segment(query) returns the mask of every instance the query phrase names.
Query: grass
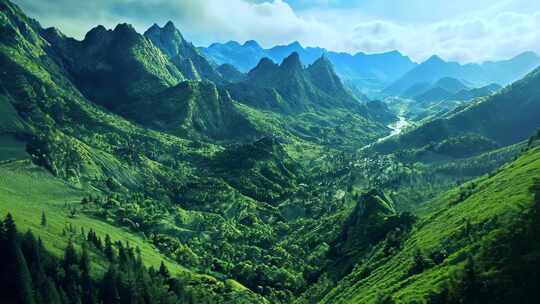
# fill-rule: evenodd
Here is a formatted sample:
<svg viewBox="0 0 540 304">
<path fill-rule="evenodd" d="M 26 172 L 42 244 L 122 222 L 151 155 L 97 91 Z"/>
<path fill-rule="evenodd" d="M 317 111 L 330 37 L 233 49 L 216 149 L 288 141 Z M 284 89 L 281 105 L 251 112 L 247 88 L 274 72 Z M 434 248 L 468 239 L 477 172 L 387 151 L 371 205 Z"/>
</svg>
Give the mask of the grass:
<svg viewBox="0 0 540 304">
<path fill-rule="evenodd" d="M 73 218 L 68 217 L 70 206 L 77 206 L 85 193 L 81 190 L 72 187 L 56 178 L 46 171 L 32 164 L 27 159 L 0 165 L 0 214 L 3 218 L 9 211 L 13 216 L 20 232 L 24 232 L 31 229 L 36 236 L 41 238 L 45 246 L 53 255 L 61 257 L 67 244 L 69 236 L 63 235 L 63 230 L 70 225 L 74 226 L 78 238 L 82 227 L 86 231 L 93 229 L 103 239 L 106 234 L 110 235 L 113 241 L 120 240 L 124 242 L 129 242 L 131 246 L 140 248 L 144 262 L 148 266 L 159 267 L 160 262 L 164 261 L 172 273 L 180 273 L 188 270 L 173 262 L 168 260 L 140 236 L 134 234 L 124 229 L 79 213 Z M 108 262 L 100 258 L 92 258 L 94 268 L 99 274 L 108 267 Z M 40 225 L 42 211 L 46 214 L 47 222 L 46 228 Z"/>
<path fill-rule="evenodd" d="M 432 201 L 433 211 L 420 219 L 409 238 L 398 253 L 374 268 L 370 275 L 363 279 L 358 279 L 356 271 L 340 282 L 337 288 L 326 296 L 323 303 L 373 303 L 382 292 L 392 294 L 398 303 L 422 303 L 429 294 L 440 290 L 450 275 L 461 268 L 468 253 L 474 254 L 481 245 L 492 238 L 496 230 L 503 228 L 531 206 L 533 197 L 529 190 L 535 178 L 540 177 L 540 147 L 527 152 L 514 162 L 507 165 L 490 177 L 483 177 L 472 182 L 474 186 L 471 195 L 459 202 L 460 188 L 448 191 Z M 418 249 L 425 253 L 429 253 L 439 246 L 449 248 L 450 255 L 440 264 L 417 275 L 407 276 L 407 271 L 412 259 L 414 251 Z M 473 238 L 464 233 L 466 225 L 470 225 L 476 232 Z"/>
</svg>

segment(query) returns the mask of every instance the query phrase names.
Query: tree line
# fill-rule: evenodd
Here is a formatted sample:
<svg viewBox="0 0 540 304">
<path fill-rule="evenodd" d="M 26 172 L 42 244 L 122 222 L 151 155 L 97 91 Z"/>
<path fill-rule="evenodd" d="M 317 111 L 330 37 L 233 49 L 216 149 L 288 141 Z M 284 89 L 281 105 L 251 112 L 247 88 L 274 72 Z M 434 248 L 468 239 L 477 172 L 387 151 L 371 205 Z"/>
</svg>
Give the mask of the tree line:
<svg viewBox="0 0 540 304">
<path fill-rule="evenodd" d="M 135 303 L 140 304 L 195 303 L 204 302 L 203 297 L 192 292 L 186 292 L 184 282 L 172 276 L 163 261 L 158 269 L 146 268 L 143 263 L 140 250 L 118 241 L 113 243 L 108 234 L 103 242 L 92 230 L 86 234 L 78 253 L 70 238 L 62 259 L 55 257 L 46 250 L 41 239 L 37 239 L 31 231 L 22 234 L 18 233 L 13 217 L 8 214 L 0 223 L 0 303 L 12 304 L 120 304 Z M 109 265 L 107 271 L 101 275 L 93 269 L 90 256 L 96 254 L 105 256 Z M 42 224 L 47 222 L 43 216 Z"/>
</svg>

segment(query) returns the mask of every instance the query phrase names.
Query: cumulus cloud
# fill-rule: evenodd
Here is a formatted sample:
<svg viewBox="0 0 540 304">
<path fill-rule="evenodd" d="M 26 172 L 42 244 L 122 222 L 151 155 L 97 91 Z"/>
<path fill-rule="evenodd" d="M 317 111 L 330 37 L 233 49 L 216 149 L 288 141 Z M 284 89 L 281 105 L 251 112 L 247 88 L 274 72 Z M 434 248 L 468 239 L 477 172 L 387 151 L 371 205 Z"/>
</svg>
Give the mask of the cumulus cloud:
<svg viewBox="0 0 540 304">
<path fill-rule="evenodd" d="M 337 51 L 376 53 L 397 49 L 419 62 L 435 53 L 446 59 L 467 62 L 506 58 L 527 50 L 540 51 L 540 6 L 527 5 L 525 10 L 519 10 L 522 0 L 508 0 L 476 13 L 469 12 L 465 15 L 456 13 L 436 20 L 411 22 L 410 18 L 395 18 L 371 15 L 360 8 L 350 7 L 344 8 L 332 7 L 333 0 L 321 0 L 310 6 L 303 0 L 297 0 L 305 9 L 293 8 L 289 3 L 282 0 L 119 0 L 98 0 L 82 2 L 69 0 L 36 1 L 32 0 L 14 0 L 46 26 L 57 26 L 67 34 L 82 38 L 85 32 L 98 23 L 110 28 L 121 21 L 133 24 L 139 31 L 143 31 L 154 22 L 162 24 L 171 19 L 181 29 L 186 37 L 201 46 L 217 41 L 237 40 L 242 41 L 255 39 L 265 46 L 287 43 L 297 40 L 307 46 L 318 46 Z"/>
</svg>

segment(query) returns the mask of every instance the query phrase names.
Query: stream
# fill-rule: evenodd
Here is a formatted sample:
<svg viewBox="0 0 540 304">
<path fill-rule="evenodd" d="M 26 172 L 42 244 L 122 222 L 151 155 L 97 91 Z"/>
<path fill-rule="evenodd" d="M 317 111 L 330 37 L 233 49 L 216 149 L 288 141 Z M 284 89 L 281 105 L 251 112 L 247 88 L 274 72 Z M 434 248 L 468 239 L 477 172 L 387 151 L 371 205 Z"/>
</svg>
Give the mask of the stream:
<svg viewBox="0 0 540 304">
<path fill-rule="evenodd" d="M 398 135 L 406 128 L 412 124 L 405 118 L 404 113 L 400 113 L 398 116 L 399 120 L 388 125 L 388 127 L 392 130 L 390 134 L 386 136 L 380 138 L 376 141 L 365 146 L 359 150 L 363 150 L 373 145 L 373 144 L 381 142 L 391 137 Z"/>
</svg>

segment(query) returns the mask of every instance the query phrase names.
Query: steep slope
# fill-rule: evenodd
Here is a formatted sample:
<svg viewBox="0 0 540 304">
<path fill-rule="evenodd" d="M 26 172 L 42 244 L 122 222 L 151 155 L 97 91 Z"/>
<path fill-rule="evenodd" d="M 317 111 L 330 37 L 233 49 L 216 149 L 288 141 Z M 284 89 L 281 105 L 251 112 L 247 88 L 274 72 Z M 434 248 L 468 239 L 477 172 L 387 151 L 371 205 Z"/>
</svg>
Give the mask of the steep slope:
<svg viewBox="0 0 540 304">
<path fill-rule="evenodd" d="M 63 57 L 60 50 L 69 50 L 62 39 L 55 48 L 42 37 L 43 29 L 9 2 L 0 2 L 0 65 L 10 73 L 0 73 L 0 99 L 14 116 L 2 117 L 0 125 L 16 126 L 15 121 L 20 120 L 24 129 L 11 128 L 9 135 L 22 140 L 15 149 L 27 153 L 24 157 L 34 163 L 28 167 L 15 167 L 24 175 L 33 170 L 43 172 L 41 181 L 36 177 L 11 179 L 0 179 L 0 195 L 11 198 L 7 202 L 1 201 L 2 211 L 12 210 L 24 217 L 34 210 L 27 227 L 36 226 L 35 206 L 41 202 L 34 197 L 43 196 L 43 206 L 47 212 L 56 212 L 50 219 L 55 227 L 74 217 L 78 229 L 85 224 L 125 237 L 133 235 L 153 251 L 150 258 L 154 262 L 162 257 L 172 263 L 202 275 L 201 279 L 226 300 L 214 301 L 195 295 L 195 301 L 238 303 L 288 303 L 307 285 L 304 274 L 319 267 L 317 262 L 306 258 L 310 253 L 283 241 L 298 227 L 308 223 L 315 225 L 318 218 L 327 217 L 330 211 L 341 209 L 343 200 L 349 198 L 348 193 L 333 197 L 334 185 L 346 190 L 344 185 L 334 182 L 331 186 L 303 178 L 308 169 L 289 156 L 291 152 L 315 158 L 322 148 L 314 142 L 325 139 L 331 148 L 344 138 L 335 135 L 347 128 L 352 130 L 347 140 L 353 139 L 356 146 L 386 131 L 384 127 L 359 115 L 348 115 L 343 108 L 340 117 L 312 113 L 287 117 L 270 112 L 262 112 L 231 100 L 223 90 L 208 82 L 161 83 L 159 91 L 152 89 L 113 106 L 118 113 L 132 111 L 129 105 L 141 106 L 145 113 L 140 114 L 150 124 L 156 123 L 150 112 L 157 112 L 173 125 L 194 127 L 191 131 L 220 132 L 230 126 L 219 123 L 231 115 L 230 104 L 253 117 L 264 126 L 272 126 L 264 132 L 278 131 L 287 136 L 279 139 L 267 138 L 238 145 L 204 142 L 190 133 L 187 139 L 135 124 L 88 99 L 79 89 L 78 66 L 68 65 L 70 57 Z M 291 134 L 293 129 L 308 120 L 319 128 L 313 131 L 326 136 L 314 137 L 313 143 Z M 23 199 L 29 206 L 19 205 L 20 187 L 31 185 L 33 179 L 39 193 Z M 313 217 L 288 218 L 281 205 L 300 209 Z M 169 60 L 143 36 L 133 35 L 134 39 L 160 54 L 158 59 Z M 306 76 L 306 72 L 291 61 L 285 65 L 288 74 Z M 66 242 L 69 234 L 62 236 L 62 228 L 57 228 L 47 238 L 53 242 L 56 238 Z M 178 122 L 170 111 L 188 112 L 187 119 Z M 207 294 L 204 285 L 195 284 L 190 287 L 200 294 Z M 9 157 L 2 159 L 2 165 L 14 165 L 18 162 Z M 64 186 L 76 188 L 76 196 L 67 191 Z M 277 124 L 264 124 L 277 116 Z M 52 179 L 58 187 L 46 188 Z M 294 150 L 303 145 L 312 150 Z M 138 70 L 140 61 L 135 60 L 133 64 Z M 205 99 L 211 103 L 198 102 L 206 94 Z M 104 31 L 106 38 L 115 31 Z M 349 127 L 353 122 L 363 128 Z M 161 102 L 165 112 L 157 108 Z"/>
<path fill-rule="evenodd" d="M 540 57 L 533 53 L 525 53 L 508 60 L 495 62 L 487 62 L 480 64 L 468 64 L 462 65 L 456 62 L 446 62 L 437 56 L 433 56 L 404 75 L 383 91 L 388 95 L 401 95 L 413 86 L 422 83 L 433 83 L 441 78 L 450 77 L 465 81 L 476 87 L 484 86 L 493 83 L 497 83 L 501 85 L 506 85 L 521 78 L 534 69 L 540 64 Z"/>
<path fill-rule="evenodd" d="M 123 24 L 119 25 L 112 31 L 99 26 L 91 30 L 81 42 L 65 37 L 54 29 L 43 30 L 43 36 L 50 42 L 49 53 L 65 69 L 76 85 L 87 98 L 100 105 L 135 122 L 187 138 L 198 138 L 229 139 L 242 136 L 248 137 L 254 135 L 253 129 L 235 108 L 228 94 L 212 85 L 201 83 L 189 83 L 179 84 L 185 77 L 199 80 L 203 78 L 222 82 L 221 77 L 191 43 L 186 42 L 170 21 L 163 29 L 155 25 L 142 36 L 129 25 Z M 233 132 L 231 128 L 242 127 Z"/>
<path fill-rule="evenodd" d="M 170 267 L 172 277 L 182 273 L 182 284 L 195 283 L 200 298 L 207 298 L 201 292 L 207 283 L 222 285 L 211 276 L 199 276 L 184 271 L 172 254 L 160 249 L 153 240 L 138 232 L 121 228 L 123 221 L 112 221 L 109 211 L 88 205 L 114 191 L 116 199 L 131 192 L 149 198 L 149 194 L 161 202 L 171 201 L 167 197 L 172 185 L 190 180 L 194 169 L 190 160 L 205 158 L 186 141 L 138 127 L 119 117 L 97 108 L 80 93 L 67 78 L 68 73 L 55 63 L 45 51 L 49 44 L 38 35 L 41 29 L 37 23 L 25 17 L 17 7 L 3 0 L 0 4 L 0 29 L 2 33 L 0 43 L 0 64 L 11 72 L 0 74 L 1 98 L 8 101 L 26 126 L 24 130 L 17 130 L 16 135 L 21 136 L 28 154 L 22 162 L 2 159 L 1 172 L 0 208 L 3 213 L 12 212 L 24 228 L 33 228 L 39 232 L 47 249 L 57 255 L 61 254 L 70 234 L 79 248 L 79 231 L 73 231 L 82 227 L 95 229 L 103 237 L 105 232 L 116 239 L 129 240 L 140 247 L 148 265 L 158 265 L 164 260 Z M 265 302 L 258 295 L 253 298 L 238 295 L 232 295 L 234 302 Z M 49 218 L 49 228 L 42 228 L 39 223 L 39 214 L 44 210 Z M 228 286 L 234 290 L 254 295 L 235 281 L 229 281 Z M 102 272 L 108 262 L 92 255 L 92 260 Z M 156 185 L 167 185 L 168 190 L 157 190 Z M 153 227 L 164 218 L 154 220 Z M 32 189 L 20 190 L 32 184 Z M 148 221 L 154 216 L 143 216 Z M 202 145 L 204 150 L 214 148 Z M 223 290 L 218 289 L 214 292 L 222 294 Z M 138 220 L 133 216 L 130 223 Z M 231 303 L 230 299 L 221 302 Z M 237 198 L 237 205 L 242 205 Z"/>
<path fill-rule="evenodd" d="M 449 97 L 449 99 L 454 100 L 469 100 L 475 98 L 486 96 L 488 96 L 502 89 L 502 87 L 496 84 L 491 84 L 486 86 L 478 88 L 466 89 L 460 91 L 456 93 Z"/>
<path fill-rule="evenodd" d="M 540 125 L 540 119 L 538 115 L 540 111 L 540 69 L 536 69 L 524 78 L 491 96 L 473 101 L 458 108 L 441 118 L 430 121 L 399 136 L 377 144 L 373 147 L 373 151 L 386 154 L 398 151 L 421 151 L 426 154 L 449 156 L 446 151 L 453 145 L 458 145 L 474 147 L 478 147 L 480 151 L 471 151 L 467 154 L 485 151 L 486 145 L 478 144 L 478 140 L 485 143 L 492 142 L 499 146 L 507 146 L 523 140 L 532 134 Z M 489 143 L 487 147 L 494 145 Z"/>
<path fill-rule="evenodd" d="M 238 111 L 228 92 L 210 82 L 199 82 L 191 81 L 181 83 L 149 97 L 134 102 L 118 110 L 123 114 L 144 125 L 185 138 L 196 139 L 202 139 L 227 140 L 253 137 L 259 134 L 249 120 Z"/>
<path fill-rule="evenodd" d="M 221 76 L 207 59 L 190 43 L 186 41 L 180 32 L 170 20 L 162 29 L 156 23 L 143 34 L 164 53 L 179 69 L 188 79 L 195 80 L 199 80 L 203 79 L 212 81 L 216 83 L 224 82 Z"/>
<path fill-rule="evenodd" d="M 538 296 L 534 288 L 535 272 L 539 264 L 538 251 L 538 205 L 540 195 L 537 176 L 540 172 L 540 149 L 532 148 L 515 161 L 490 175 L 463 185 L 440 196 L 428 204 L 425 212 L 409 234 L 397 241 L 398 245 L 396 252 L 389 252 L 384 249 L 397 242 L 389 238 L 380 245 L 375 247 L 337 287 L 325 296 L 321 303 L 414 303 L 418 302 L 439 303 L 518 303 L 522 301 L 537 301 Z"/>
<path fill-rule="evenodd" d="M 42 31 L 44 37 L 50 44 L 47 48 L 50 55 L 61 66 L 67 70 L 76 85 L 87 98 L 113 111 L 133 99 L 156 93 L 183 80 L 184 76 L 168 59 L 162 52 L 147 39 L 136 32 L 132 26 L 127 24 L 120 24 L 113 30 L 108 30 L 101 26 L 97 26 L 87 33 L 83 41 L 78 41 L 64 36 L 53 28 Z"/>
<path fill-rule="evenodd" d="M 221 74 L 225 81 L 231 82 L 233 83 L 242 81 L 246 79 L 246 75 L 238 70 L 233 65 L 229 64 L 223 64 L 219 66 L 218 65 L 217 71 Z"/>
<path fill-rule="evenodd" d="M 346 91 L 333 69 L 329 61 L 323 57 L 307 68 L 303 67 L 298 53 L 293 53 L 279 65 L 264 57 L 255 68 L 248 73 L 248 77 L 246 81 L 228 86 L 235 99 L 264 109 L 268 100 L 265 95 L 275 95 L 269 108 L 278 109 L 284 112 L 306 111 L 318 107 L 349 107 L 358 111 L 361 107 L 360 103 Z M 261 100 L 261 104 L 256 103 Z"/>
</svg>

